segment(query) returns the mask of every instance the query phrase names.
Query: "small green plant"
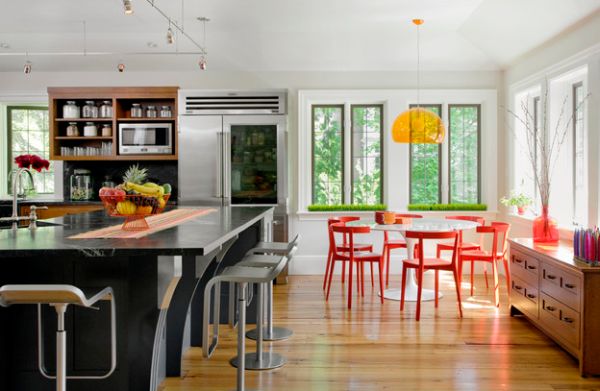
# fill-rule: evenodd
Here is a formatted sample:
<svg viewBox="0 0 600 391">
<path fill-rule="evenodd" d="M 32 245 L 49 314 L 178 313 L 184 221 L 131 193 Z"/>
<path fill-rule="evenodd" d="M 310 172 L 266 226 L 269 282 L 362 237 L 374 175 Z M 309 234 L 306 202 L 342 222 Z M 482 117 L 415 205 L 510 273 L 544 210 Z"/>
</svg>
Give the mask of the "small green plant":
<svg viewBox="0 0 600 391">
<path fill-rule="evenodd" d="M 308 211 L 314 212 L 333 211 L 378 211 L 387 209 L 387 205 L 383 204 L 346 204 L 332 205 L 314 204 L 308 206 Z"/>
<path fill-rule="evenodd" d="M 407 209 L 410 211 L 483 211 L 487 210 L 487 204 L 469 204 L 451 203 L 449 204 L 409 204 Z"/>
<path fill-rule="evenodd" d="M 500 200 L 501 203 L 506 206 L 515 206 L 519 208 L 523 208 L 528 206 L 532 204 L 533 200 L 528 196 L 521 192 L 511 191 L 510 196 L 508 197 L 502 197 Z"/>
</svg>

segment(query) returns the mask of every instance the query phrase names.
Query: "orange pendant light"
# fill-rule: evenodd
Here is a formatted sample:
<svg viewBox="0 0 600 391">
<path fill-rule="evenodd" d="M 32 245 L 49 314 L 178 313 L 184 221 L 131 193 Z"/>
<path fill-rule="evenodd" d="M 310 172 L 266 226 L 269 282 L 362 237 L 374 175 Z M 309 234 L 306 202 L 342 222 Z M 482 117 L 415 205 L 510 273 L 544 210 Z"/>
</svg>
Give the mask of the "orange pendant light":
<svg viewBox="0 0 600 391">
<path fill-rule="evenodd" d="M 395 120 L 392 129 L 392 136 L 394 141 L 398 143 L 404 143 L 437 144 L 442 143 L 445 135 L 445 127 L 441 119 L 438 115 L 431 111 L 421 107 L 418 106 L 403 112 Z M 419 26 L 425 22 L 421 19 L 413 19 L 413 22 L 417 27 L 417 104 L 419 102 L 420 94 L 420 65 Z"/>
</svg>

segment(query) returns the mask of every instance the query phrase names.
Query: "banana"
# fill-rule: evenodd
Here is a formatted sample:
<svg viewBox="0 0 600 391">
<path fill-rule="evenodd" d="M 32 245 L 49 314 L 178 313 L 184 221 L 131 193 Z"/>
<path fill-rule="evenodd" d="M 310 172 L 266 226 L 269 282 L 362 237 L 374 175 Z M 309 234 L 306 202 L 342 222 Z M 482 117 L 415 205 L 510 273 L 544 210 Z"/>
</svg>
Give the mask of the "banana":
<svg viewBox="0 0 600 391">
<path fill-rule="evenodd" d="M 154 187 L 154 186 L 139 185 L 134 183 L 128 182 L 127 181 L 126 185 L 128 189 L 133 190 L 143 195 L 147 195 L 151 196 L 160 197 L 164 195 L 164 190 L 162 187 L 158 186 Z"/>
</svg>

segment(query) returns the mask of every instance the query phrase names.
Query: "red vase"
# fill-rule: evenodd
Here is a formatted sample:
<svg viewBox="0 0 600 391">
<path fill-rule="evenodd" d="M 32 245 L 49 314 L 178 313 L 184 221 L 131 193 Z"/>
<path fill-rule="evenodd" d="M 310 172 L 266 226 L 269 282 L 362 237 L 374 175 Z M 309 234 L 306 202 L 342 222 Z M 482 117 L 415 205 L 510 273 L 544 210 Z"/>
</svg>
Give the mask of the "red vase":
<svg viewBox="0 0 600 391">
<path fill-rule="evenodd" d="M 542 206 L 542 215 L 536 218 L 533 222 L 533 239 L 535 243 L 557 243 L 559 240 L 559 236 L 558 225 L 555 219 L 549 216 L 548 211 L 548 206 Z"/>
</svg>

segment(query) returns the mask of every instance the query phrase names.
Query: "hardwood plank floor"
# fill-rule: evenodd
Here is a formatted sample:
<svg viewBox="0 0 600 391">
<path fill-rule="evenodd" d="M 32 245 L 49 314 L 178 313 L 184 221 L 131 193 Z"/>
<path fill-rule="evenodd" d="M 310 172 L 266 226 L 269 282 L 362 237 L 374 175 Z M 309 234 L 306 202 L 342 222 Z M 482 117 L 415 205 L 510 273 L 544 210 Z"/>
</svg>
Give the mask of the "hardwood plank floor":
<svg viewBox="0 0 600 391">
<path fill-rule="evenodd" d="M 290 276 L 289 284 L 275 287 L 275 324 L 293 329 L 295 333 L 290 340 L 265 344 L 288 358 L 288 365 L 275 371 L 246 371 L 246 389 L 295 391 L 324 390 L 538 390 L 600 390 L 600 379 L 586 379 L 579 376 L 577 362 L 523 318 L 509 316 L 506 291 L 502 284 L 501 309 L 492 306 L 492 290 L 486 290 L 483 278 L 478 276 L 475 284 L 478 289 L 474 297 L 469 297 L 468 284 L 463 284 L 464 318 L 459 319 L 452 279 L 449 274 L 442 274 L 440 285 L 444 295 L 436 312 L 433 302 L 423 302 L 420 322 L 415 322 L 415 303 L 408 303 L 404 312 L 399 311 L 399 302 L 387 300 L 382 306 L 368 283 L 363 298 L 355 300 L 351 312 L 346 309 L 345 292 L 337 276 L 332 287 L 330 301 L 326 303 L 321 288 L 322 276 Z M 187 352 L 184 364 L 185 375 L 181 378 L 169 378 L 162 385 L 163 391 L 229 390 L 235 388 L 235 370 L 227 361 L 236 354 L 236 333 L 226 325 L 221 325 L 220 345 L 210 360 L 203 359 L 200 348 L 192 348 Z M 254 341 L 247 340 L 247 351 L 255 350 Z M 389 285 L 397 287 L 400 283 L 397 277 Z M 432 286 L 432 280 L 426 280 L 426 286 Z"/>
</svg>

